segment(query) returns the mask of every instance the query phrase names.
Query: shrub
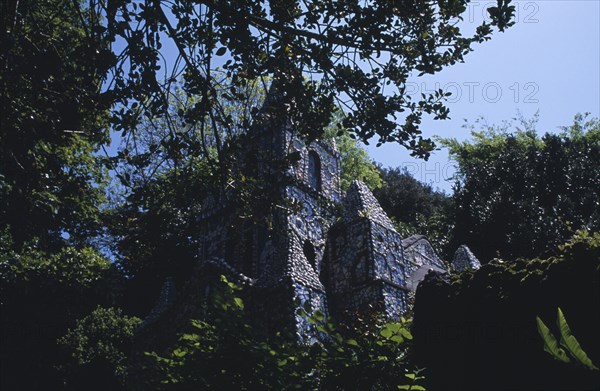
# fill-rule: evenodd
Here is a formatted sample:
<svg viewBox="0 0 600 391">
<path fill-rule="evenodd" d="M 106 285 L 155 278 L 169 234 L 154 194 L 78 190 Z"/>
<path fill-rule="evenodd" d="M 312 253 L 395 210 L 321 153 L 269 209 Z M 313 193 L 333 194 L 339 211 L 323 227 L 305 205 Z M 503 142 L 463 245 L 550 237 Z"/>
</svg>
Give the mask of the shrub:
<svg viewBox="0 0 600 391">
<path fill-rule="evenodd" d="M 311 344 L 302 344 L 279 335 L 268 337 L 249 324 L 243 312 L 244 302 L 236 295 L 237 287 L 223 278 L 209 305 L 210 317 L 204 320 L 192 320 L 189 331 L 181 335 L 174 347 L 164 354 L 154 352 L 146 354 L 154 359 L 154 369 L 159 372 L 160 384 L 149 384 L 145 387 L 188 389 L 276 389 L 379 390 L 404 388 L 424 389 L 417 384 L 423 378 L 415 371 L 411 371 L 407 358 L 408 341 L 412 339 L 407 322 L 385 323 L 379 328 L 366 333 L 352 336 L 344 335 L 320 313 L 309 308 L 299 308 L 299 314 L 307 317 L 308 322 L 318 331 L 316 340 Z"/>
<path fill-rule="evenodd" d="M 127 354 L 135 331 L 141 322 L 139 318 L 123 315 L 121 309 L 97 307 L 93 312 L 76 322 L 76 326 L 68 331 L 58 342 L 62 347 L 66 355 L 65 360 L 60 366 L 67 388 L 76 389 L 114 389 L 125 385 L 127 377 Z"/>
</svg>

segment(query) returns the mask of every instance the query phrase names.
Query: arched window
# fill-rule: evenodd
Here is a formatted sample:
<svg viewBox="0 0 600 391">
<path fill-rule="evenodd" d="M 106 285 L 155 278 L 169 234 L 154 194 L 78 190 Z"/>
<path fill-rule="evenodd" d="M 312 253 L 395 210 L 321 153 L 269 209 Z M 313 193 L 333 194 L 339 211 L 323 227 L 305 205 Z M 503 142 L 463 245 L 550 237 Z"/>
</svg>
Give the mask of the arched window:
<svg viewBox="0 0 600 391">
<path fill-rule="evenodd" d="M 321 189 L 321 163 L 318 154 L 314 151 L 309 151 L 308 158 L 308 180 L 309 186 L 315 190 L 320 191 Z"/>
<path fill-rule="evenodd" d="M 316 253 L 314 247 L 310 241 L 306 239 L 303 245 L 303 252 L 305 256 L 305 257 L 309 263 L 313 268 L 316 272 Z"/>
</svg>

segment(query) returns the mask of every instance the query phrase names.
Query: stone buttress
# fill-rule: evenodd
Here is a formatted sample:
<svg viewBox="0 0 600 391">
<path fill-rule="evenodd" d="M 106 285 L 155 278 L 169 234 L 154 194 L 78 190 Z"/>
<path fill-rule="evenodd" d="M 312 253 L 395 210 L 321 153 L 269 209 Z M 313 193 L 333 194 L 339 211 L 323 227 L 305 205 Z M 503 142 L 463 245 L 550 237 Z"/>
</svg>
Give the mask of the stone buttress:
<svg viewBox="0 0 600 391">
<path fill-rule="evenodd" d="M 401 237 L 396 231 L 391 221 L 366 185 L 359 181 L 354 181 L 348 190 L 343 201 L 344 217 L 334 228 L 330 236 L 328 256 L 328 271 L 327 286 L 331 311 L 343 318 L 354 313 L 374 312 L 383 313 L 388 319 L 398 319 L 407 308 L 407 290 L 405 286 L 406 275 Z"/>
</svg>

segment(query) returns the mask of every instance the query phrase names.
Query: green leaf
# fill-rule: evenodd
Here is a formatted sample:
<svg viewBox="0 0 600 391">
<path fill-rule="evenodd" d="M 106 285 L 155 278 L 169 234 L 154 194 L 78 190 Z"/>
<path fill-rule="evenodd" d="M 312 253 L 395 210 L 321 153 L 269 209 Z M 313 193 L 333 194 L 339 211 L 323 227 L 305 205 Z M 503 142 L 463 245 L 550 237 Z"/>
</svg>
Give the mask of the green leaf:
<svg viewBox="0 0 600 391">
<path fill-rule="evenodd" d="M 200 338 L 201 337 L 197 334 L 183 334 L 180 339 L 182 340 L 189 341 L 198 341 Z"/>
<path fill-rule="evenodd" d="M 315 310 L 313 315 L 315 319 L 319 322 L 323 321 L 324 317 L 323 313 L 319 310 Z"/>
<path fill-rule="evenodd" d="M 355 346 L 359 346 L 358 342 L 354 339 L 349 339 L 345 342 L 349 345 Z"/>
<path fill-rule="evenodd" d="M 409 330 L 405 328 L 401 328 L 400 330 L 400 334 L 405 338 L 412 341 L 413 337 Z"/>
<path fill-rule="evenodd" d="M 397 388 L 401 390 L 412 390 L 423 391 L 427 390 L 422 386 L 418 385 L 398 385 Z"/>
<path fill-rule="evenodd" d="M 552 334 L 548 328 L 539 317 L 536 317 L 538 331 L 544 342 L 544 351 L 548 352 L 551 355 L 556 359 L 565 362 L 570 362 L 570 360 L 563 349 L 560 348 L 556 339 Z"/>
<path fill-rule="evenodd" d="M 387 323 L 384 328 L 380 331 L 380 335 L 387 339 L 391 338 L 393 335 L 397 335 L 402 332 L 401 331 L 403 328 L 401 324 L 397 323 Z"/>
<path fill-rule="evenodd" d="M 224 47 L 220 47 L 216 52 L 216 56 L 221 56 L 225 54 L 226 50 L 226 48 Z"/>
<path fill-rule="evenodd" d="M 393 334 L 391 330 L 387 328 L 385 328 L 380 331 L 380 335 L 387 339 L 389 339 L 392 335 Z"/>
<path fill-rule="evenodd" d="M 343 342 L 343 337 L 338 333 L 334 333 L 330 334 L 336 341 L 339 345 L 340 344 Z"/>
<path fill-rule="evenodd" d="M 402 336 L 397 334 L 398 335 L 394 335 L 390 338 L 392 342 L 401 343 L 405 340 L 404 339 Z"/>
<path fill-rule="evenodd" d="M 241 309 L 244 309 L 244 304 L 242 299 L 238 297 L 234 297 L 234 299 L 233 299 L 237 307 Z"/>
<path fill-rule="evenodd" d="M 557 323 L 560 330 L 561 336 L 560 344 L 565 348 L 566 348 L 573 358 L 574 358 L 580 363 L 590 369 L 594 370 L 598 370 L 598 367 L 595 366 L 591 360 L 583 350 L 580 345 L 576 338 L 573 336 L 560 307 L 559 306 L 557 317 Z"/>
</svg>

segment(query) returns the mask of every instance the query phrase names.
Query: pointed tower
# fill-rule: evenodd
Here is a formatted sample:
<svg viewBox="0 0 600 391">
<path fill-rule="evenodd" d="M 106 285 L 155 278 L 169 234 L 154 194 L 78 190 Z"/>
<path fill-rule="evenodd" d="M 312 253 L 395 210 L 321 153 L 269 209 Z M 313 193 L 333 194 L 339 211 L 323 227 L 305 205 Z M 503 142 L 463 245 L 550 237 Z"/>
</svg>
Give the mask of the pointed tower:
<svg viewBox="0 0 600 391">
<path fill-rule="evenodd" d="M 397 319 L 408 307 L 408 290 L 405 286 L 405 267 L 401 237 L 396 231 L 391 221 L 366 185 L 359 181 L 354 181 L 349 188 L 343 201 L 344 211 L 344 218 L 331 232 L 328 253 L 328 274 L 327 285 L 330 310 L 341 317 L 357 312 L 361 313 L 374 311 L 385 314 L 389 319 Z"/>
<path fill-rule="evenodd" d="M 285 98 L 273 85 L 257 119 L 255 128 L 245 137 L 243 154 L 240 158 L 240 167 L 246 177 L 266 185 L 263 190 L 270 193 L 271 211 L 264 221 L 253 222 L 240 226 L 231 223 L 228 236 L 236 238 L 227 245 L 225 260 L 254 281 L 248 296 L 249 311 L 262 327 L 269 332 L 285 330 L 297 335 L 300 340 L 309 340 L 317 333 L 305 318 L 297 314 L 297 310 L 308 303 L 312 309 L 327 314 L 325 289 L 322 280 L 323 257 L 327 236 L 335 216 L 336 206 L 340 201 L 340 173 L 339 154 L 333 144 L 317 141 L 308 144 L 300 138 L 297 131 L 286 118 Z"/>
<path fill-rule="evenodd" d="M 453 260 L 451 264 L 453 271 L 459 273 L 466 270 L 476 270 L 480 268 L 481 264 L 480 262 L 466 245 L 461 245 L 455 252 Z"/>
</svg>

